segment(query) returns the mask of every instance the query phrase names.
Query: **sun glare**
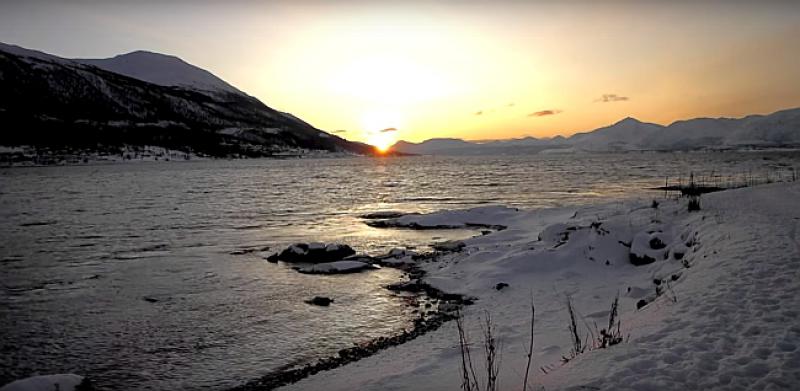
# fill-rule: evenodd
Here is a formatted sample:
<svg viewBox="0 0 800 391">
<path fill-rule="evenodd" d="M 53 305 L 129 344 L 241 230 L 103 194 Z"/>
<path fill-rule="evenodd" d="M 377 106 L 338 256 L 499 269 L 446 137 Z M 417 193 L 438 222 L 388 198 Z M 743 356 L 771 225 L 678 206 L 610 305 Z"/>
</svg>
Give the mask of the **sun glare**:
<svg viewBox="0 0 800 391">
<path fill-rule="evenodd" d="M 364 138 L 368 144 L 375 146 L 381 152 L 386 152 L 398 139 L 398 135 L 401 124 L 399 117 L 396 113 L 385 111 L 373 111 L 365 114 L 362 119 L 362 127 L 364 134 Z"/>
</svg>

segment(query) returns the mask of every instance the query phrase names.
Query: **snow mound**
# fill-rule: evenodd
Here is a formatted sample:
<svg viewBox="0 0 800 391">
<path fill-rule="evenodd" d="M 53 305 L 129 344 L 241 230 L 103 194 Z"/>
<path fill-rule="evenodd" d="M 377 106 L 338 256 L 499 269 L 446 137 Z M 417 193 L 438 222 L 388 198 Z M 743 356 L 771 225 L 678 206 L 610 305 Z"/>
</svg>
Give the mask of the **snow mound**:
<svg viewBox="0 0 800 391">
<path fill-rule="evenodd" d="M 477 227 L 485 227 L 499 229 L 505 228 L 503 221 L 518 211 L 517 209 L 503 206 L 487 206 L 463 210 L 443 211 L 438 213 L 426 214 L 410 214 L 399 217 L 369 222 L 366 224 L 377 227 L 391 227 L 421 229 L 447 229 Z"/>
<path fill-rule="evenodd" d="M 84 377 L 74 374 L 54 374 L 52 375 L 44 375 L 31 377 L 14 381 L 0 388 L 0 391 L 52 391 L 56 390 L 61 391 L 74 391 L 84 381 Z"/>
</svg>

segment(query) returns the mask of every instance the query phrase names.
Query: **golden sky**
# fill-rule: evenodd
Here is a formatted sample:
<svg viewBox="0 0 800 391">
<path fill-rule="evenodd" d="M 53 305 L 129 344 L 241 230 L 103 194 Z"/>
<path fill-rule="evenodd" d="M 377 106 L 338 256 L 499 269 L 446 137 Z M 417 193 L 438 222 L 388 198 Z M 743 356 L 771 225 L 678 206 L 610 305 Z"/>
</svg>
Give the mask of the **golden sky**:
<svg viewBox="0 0 800 391">
<path fill-rule="evenodd" d="M 800 106 L 800 2 L 713 2 L 672 4 L 652 2 L 412 1 L 288 1 L 284 2 L 185 0 L 165 4 L 148 1 L 129 4 L 118 1 L 34 1 L 10 5 L 0 15 L 0 41 L 70 57 L 105 57 L 140 49 L 172 54 L 208 70 L 274 108 L 291 112 L 316 126 L 349 139 L 386 145 L 398 139 L 420 141 L 435 137 L 456 137 L 473 140 L 566 135 L 607 125 L 628 116 L 663 124 L 697 116 L 740 116 Z"/>
</svg>

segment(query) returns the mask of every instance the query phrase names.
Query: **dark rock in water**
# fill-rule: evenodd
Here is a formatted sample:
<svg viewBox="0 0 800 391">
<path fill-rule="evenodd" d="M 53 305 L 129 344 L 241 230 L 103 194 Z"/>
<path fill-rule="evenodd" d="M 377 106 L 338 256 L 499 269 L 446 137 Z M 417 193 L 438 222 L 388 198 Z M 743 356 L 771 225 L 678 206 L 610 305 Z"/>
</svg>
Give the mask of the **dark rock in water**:
<svg viewBox="0 0 800 391">
<path fill-rule="evenodd" d="M 304 301 L 309 304 L 320 306 L 329 306 L 335 300 L 330 298 L 321 296 L 316 296 L 312 299 Z"/>
<path fill-rule="evenodd" d="M 349 246 L 345 244 L 303 243 L 298 243 L 288 247 L 279 253 L 268 258 L 268 260 L 272 259 L 287 262 L 318 263 L 324 263 L 338 261 L 355 254 L 355 251 Z"/>
<path fill-rule="evenodd" d="M 396 218 L 404 216 L 406 213 L 395 211 L 377 211 L 379 212 L 374 212 L 361 215 L 360 217 L 364 219 L 385 219 Z"/>
<path fill-rule="evenodd" d="M 639 256 L 631 252 L 629 258 L 632 265 L 639 266 L 646 265 L 655 262 L 655 259 L 647 255 L 642 254 L 644 255 Z"/>
<path fill-rule="evenodd" d="M 271 255 L 266 258 L 267 261 L 273 263 L 277 263 L 279 259 L 279 257 L 277 253 Z"/>
<path fill-rule="evenodd" d="M 507 287 L 509 287 L 509 284 L 503 282 L 499 282 L 501 283 L 496 284 L 495 289 L 499 291 Z"/>
<path fill-rule="evenodd" d="M 152 297 L 146 296 L 145 296 L 141 298 L 143 299 L 143 300 L 151 303 L 155 303 L 161 301 L 157 299 Z"/>
<path fill-rule="evenodd" d="M 393 291 L 418 292 L 424 291 L 426 288 L 425 284 L 421 283 L 417 280 L 411 280 L 413 281 L 402 282 L 391 284 L 387 286 L 387 289 Z"/>
<path fill-rule="evenodd" d="M 636 306 L 637 310 L 642 308 L 648 304 L 646 300 L 642 299 L 641 299 L 637 302 Z"/>
</svg>

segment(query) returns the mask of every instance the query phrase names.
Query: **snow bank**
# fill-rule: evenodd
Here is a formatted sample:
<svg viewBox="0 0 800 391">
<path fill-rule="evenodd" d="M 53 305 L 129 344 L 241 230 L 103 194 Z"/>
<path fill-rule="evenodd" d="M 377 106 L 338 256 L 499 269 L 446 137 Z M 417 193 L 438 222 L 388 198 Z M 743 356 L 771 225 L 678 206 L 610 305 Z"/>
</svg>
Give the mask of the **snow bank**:
<svg viewBox="0 0 800 391">
<path fill-rule="evenodd" d="M 427 271 L 424 282 L 447 292 L 468 294 L 479 299 L 464 312 L 467 335 L 479 342 L 484 311 L 492 313 L 503 354 L 499 377 L 502 389 L 522 388 L 530 323 L 529 303 L 533 296 L 536 307 L 535 337 L 531 389 L 691 389 L 718 388 L 791 389 L 800 383 L 800 302 L 800 207 L 800 185 L 793 182 L 703 195 L 703 211 L 688 214 L 685 200 L 662 201 L 657 209 L 649 207 L 651 199 L 586 207 L 525 211 L 494 207 L 408 217 L 407 224 L 462 225 L 467 221 L 508 227 L 500 231 L 466 240 L 463 251 L 441 255 L 438 261 L 419 265 Z M 286 389 L 434 390 L 459 388 L 461 359 L 455 325 L 450 322 L 437 331 L 349 365 L 298 382 Z M 570 351 L 566 298 L 570 296 L 579 318 L 579 332 L 591 339 L 591 326 L 606 324 L 612 301 L 618 294 L 622 333 L 629 341 L 609 348 L 587 351 L 563 365 L 561 357 Z M 642 266 L 631 263 L 631 253 L 653 257 L 653 261 Z M 480 352 L 475 351 L 476 369 L 481 367 Z"/>
<path fill-rule="evenodd" d="M 464 210 L 447 211 L 431 214 L 411 214 L 398 217 L 381 220 L 371 221 L 366 224 L 377 227 L 395 227 L 421 229 L 437 229 L 479 227 L 504 228 L 503 222 L 519 210 L 512 208 L 501 206 L 488 206 Z M 375 218 L 375 213 L 370 217 Z"/>
<path fill-rule="evenodd" d="M 0 388 L 0 391 L 51 391 L 55 390 L 62 391 L 74 391 L 85 379 L 81 376 L 73 374 L 55 374 L 53 375 L 44 375 L 31 377 L 14 381 Z"/>
</svg>

